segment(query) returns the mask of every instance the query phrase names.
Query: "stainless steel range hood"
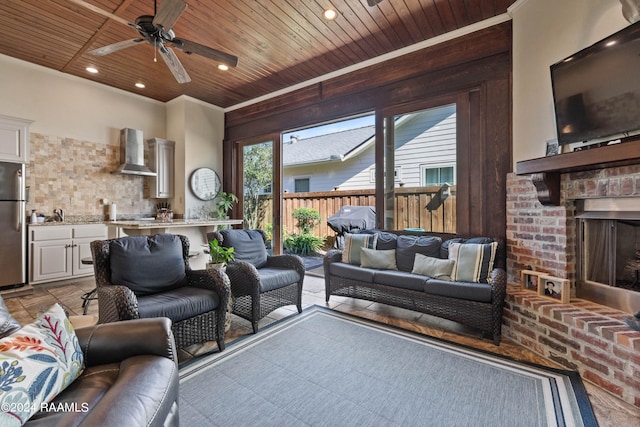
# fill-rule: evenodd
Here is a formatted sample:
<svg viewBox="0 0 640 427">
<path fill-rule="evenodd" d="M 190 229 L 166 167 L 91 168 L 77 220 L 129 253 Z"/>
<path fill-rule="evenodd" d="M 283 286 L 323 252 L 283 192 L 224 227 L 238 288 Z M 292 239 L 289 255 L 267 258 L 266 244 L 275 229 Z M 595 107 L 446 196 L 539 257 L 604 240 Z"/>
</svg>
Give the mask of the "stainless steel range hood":
<svg viewBox="0 0 640 427">
<path fill-rule="evenodd" d="M 121 152 L 120 150 L 121 165 L 111 173 L 150 176 L 157 176 L 157 173 L 149 169 L 144 163 L 144 146 L 143 131 L 129 128 L 125 128 L 120 130 L 120 138 Z"/>
</svg>

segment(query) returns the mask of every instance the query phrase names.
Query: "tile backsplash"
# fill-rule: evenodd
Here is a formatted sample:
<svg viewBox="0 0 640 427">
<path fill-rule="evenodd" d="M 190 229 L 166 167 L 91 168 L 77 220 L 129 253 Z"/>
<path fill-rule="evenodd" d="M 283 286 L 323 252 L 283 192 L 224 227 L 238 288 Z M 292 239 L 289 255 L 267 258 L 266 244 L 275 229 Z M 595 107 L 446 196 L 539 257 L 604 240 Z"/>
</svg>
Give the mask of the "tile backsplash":
<svg viewBox="0 0 640 427">
<path fill-rule="evenodd" d="M 102 144 L 69 138 L 30 133 L 30 161 L 26 167 L 26 184 L 29 188 L 29 201 L 26 206 L 28 214 L 33 209 L 48 216 L 53 214 L 53 209 L 60 208 L 69 216 L 106 216 L 108 211 L 101 203 L 101 198 L 117 204 L 117 216 L 153 215 L 155 199 L 144 199 L 144 194 L 148 194 L 148 183 L 146 177 L 116 174 L 111 173 L 120 163 L 120 145 L 118 140 L 111 144 Z"/>
</svg>

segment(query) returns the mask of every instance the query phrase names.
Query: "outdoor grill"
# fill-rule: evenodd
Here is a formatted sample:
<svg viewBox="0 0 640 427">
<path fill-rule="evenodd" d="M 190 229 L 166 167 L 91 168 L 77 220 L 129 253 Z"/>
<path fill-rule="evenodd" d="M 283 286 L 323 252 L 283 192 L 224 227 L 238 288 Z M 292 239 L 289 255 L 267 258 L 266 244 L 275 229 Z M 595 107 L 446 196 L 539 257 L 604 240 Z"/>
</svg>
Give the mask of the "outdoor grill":
<svg viewBox="0 0 640 427">
<path fill-rule="evenodd" d="M 335 248 L 342 249 L 344 245 L 344 234 L 361 230 L 375 228 L 376 224 L 376 215 L 375 208 L 370 206 L 342 206 L 340 210 L 330 217 L 327 221 L 327 225 L 336 232 Z"/>
</svg>

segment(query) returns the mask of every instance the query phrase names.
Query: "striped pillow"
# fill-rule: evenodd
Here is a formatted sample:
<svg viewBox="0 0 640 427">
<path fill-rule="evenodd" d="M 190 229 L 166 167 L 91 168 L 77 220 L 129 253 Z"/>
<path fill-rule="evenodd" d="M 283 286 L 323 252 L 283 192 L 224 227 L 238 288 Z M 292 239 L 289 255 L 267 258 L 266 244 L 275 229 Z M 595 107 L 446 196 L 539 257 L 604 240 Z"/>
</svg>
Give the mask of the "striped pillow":
<svg viewBox="0 0 640 427">
<path fill-rule="evenodd" d="M 361 248 L 365 248 L 374 249 L 376 246 L 377 238 L 377 234 L 355 234 L 345 233 L 345 242 L 342 254 L 342 262 L 360 266 L 361 264 Z"/>
<path fill-rule="evenodd" d="M 460 243 L 451 243 L 449 246 L 449 259 L 453 259 L 455 263 L 451 277 L 452 281 L 460 281 L 482 283 L 488 283 L 488 278 L 493 268 L 498 242 L 484 244 Z"/>
</svg>

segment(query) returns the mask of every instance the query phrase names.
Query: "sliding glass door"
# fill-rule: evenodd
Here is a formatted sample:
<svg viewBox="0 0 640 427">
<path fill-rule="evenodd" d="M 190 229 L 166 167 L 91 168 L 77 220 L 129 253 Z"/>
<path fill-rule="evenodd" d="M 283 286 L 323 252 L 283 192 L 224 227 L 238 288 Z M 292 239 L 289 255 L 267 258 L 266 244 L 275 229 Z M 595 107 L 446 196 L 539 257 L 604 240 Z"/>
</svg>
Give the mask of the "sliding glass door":
<svg viewBox="0 0 640 427">
<path fill-rule="evenodd" d="M 427 103 L 416 104 L 319 125 L 239 142 L 237 152 L 239 174 L 236 188 L 241 198 L 241 210 L 245 228 L 257 228 L 267 230 L 274 253 L 281 253 L 284 237 L 301 232 L 292 214 L 301 207 L 318 211 L 321 218 L 312 231 L 315 236 L 328 239 L 329 244 L 337 234 L 326 221 L 338 213 L 343 206 L 369 206 L 377 218 L 365 227 L 391 230 L 413 229 L 428 231 L 455 233 L 457 224 L 456 211 L 458 136 L 457 103 L 455 99 L 447 98 Z"/>
<path fill-rule="evenodd" d="M 266 138 L 257 140 L 260 142 L 248 141 L 240 144 L 239 161 L 242 179 L 239 186 L 241 196 L 240 201 L 242 212 L 243 225 L 245 229 L 262 229 L 267 232 L 268 246 L 273 249 L 274 253 L 280 253 L 280 242 L 279 211 L 280 200 L 278 191 L 274 192 L 275 164 L 274 148 L 276 145 L 273 140 Z"/>
</svg>

